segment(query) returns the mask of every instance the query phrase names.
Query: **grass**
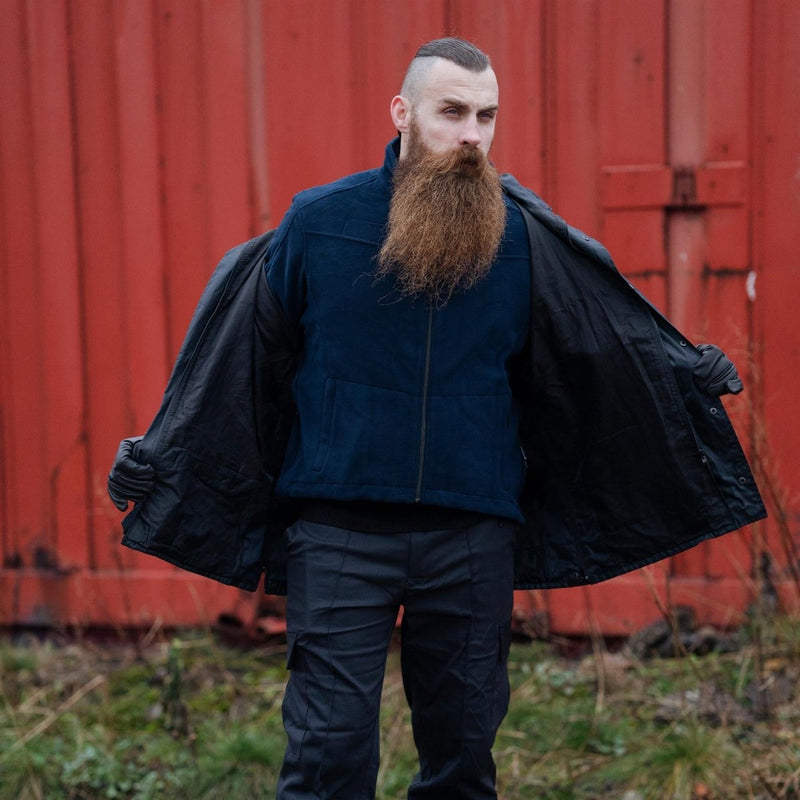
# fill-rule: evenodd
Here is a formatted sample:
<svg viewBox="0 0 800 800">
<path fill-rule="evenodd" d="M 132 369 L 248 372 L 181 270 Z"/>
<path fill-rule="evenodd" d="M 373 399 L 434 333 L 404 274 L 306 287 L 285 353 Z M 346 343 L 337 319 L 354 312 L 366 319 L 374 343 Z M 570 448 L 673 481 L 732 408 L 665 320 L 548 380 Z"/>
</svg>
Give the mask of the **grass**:
<svg viewBox="0 0 800 800">
<path fill-rule="evenodd" d="M 505 800 L 593 800 L 606 797 L 623 800 L 791 800 L 800 798 L 800 621 L 778 620 L 757 641 L 745 635 L 735 652 L 642 661 L 622 652 L 608 653 L 602 646 L 575 659 L 560 656 L 552 645 L 540 642 L 515 642 L 511 655 L 512 707 L 495 743 L 499 796 Z M 85 800 L 200 800 L 272 797 L 284 746 L 279 707 L 286 678 L 282 645 L 246 649 L 228 646 L 209 633 L 187 633 L 147 645 L 8 636 L 0 640 L 0 800 L 56 799 Z M 382 748 L 378 797 L 382 800 L 402 799 L 417 767 L 396 652 L 393 648 L 386 677 L 382 715 Z"/>
</svg>

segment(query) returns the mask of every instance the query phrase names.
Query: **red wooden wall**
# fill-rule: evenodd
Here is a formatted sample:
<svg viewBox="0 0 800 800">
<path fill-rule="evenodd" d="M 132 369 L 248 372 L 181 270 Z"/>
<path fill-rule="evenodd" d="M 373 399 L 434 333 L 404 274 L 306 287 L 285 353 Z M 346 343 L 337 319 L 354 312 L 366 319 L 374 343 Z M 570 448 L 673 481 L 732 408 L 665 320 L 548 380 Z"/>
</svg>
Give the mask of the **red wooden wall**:
<svg viewBox="0 0 800 800">
<path fill-rule="evenodd" d="M 202 624 L 224 610 L 252 616 L 259 600 L 120 548 L 120 516 L 105 496 L 105 477 L 120 437 L 143 431 L 154 413 L 191 312 L 212 267 L 228 247 L 276 224 L 296 190 L 378 164 L 392 131 L 387 106 L 418 43 L 450 32 L 472 39 L 492 55 L 501 86 L 501 110 L 494 153 L 495 162 L 546 197 L 561 215 L 606 242 L 623 270 L 695 341 L 716 340 L 736 358 L 749 391 L 727 403 L 759 475 L 771 512 L 770 520 L 640 572 L 588 589 L 517 594 L 518 613 L 546 612 L 553 631 L 623 634 L 658 615 L 660 604 L 691 602 L 705 621 L 734 625 L 757 590 L 754 565 L 762 551 L 769 551 L 787 602 L 796 604 L 800 515 L 796 381 L 800 368 L 795 318 L 800 297 L 800 4 L 791 0 L 70 0 L 3 0 L 0 14 L 0 624 Z"/>
</svg>

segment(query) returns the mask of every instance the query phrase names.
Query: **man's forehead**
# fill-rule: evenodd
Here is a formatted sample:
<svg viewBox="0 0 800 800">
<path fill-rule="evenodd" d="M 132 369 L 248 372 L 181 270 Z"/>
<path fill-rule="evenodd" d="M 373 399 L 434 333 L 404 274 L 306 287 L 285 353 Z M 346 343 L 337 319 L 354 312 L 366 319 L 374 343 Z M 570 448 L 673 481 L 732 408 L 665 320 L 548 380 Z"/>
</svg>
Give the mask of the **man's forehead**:
<svg viewBox="0 0 800 800">
<path fill-rule="evenodd" d="M 422 81 L 421 90 L 430 99 L 436 101 L 448 99 L 477 102 L 483 105 L 497 104 L 498 88 L 495 72 L 490 67 L 480 72 L 475 72 L 464 68 L 447 59 L 437 58 L 426 73 Z"/>
</svg>

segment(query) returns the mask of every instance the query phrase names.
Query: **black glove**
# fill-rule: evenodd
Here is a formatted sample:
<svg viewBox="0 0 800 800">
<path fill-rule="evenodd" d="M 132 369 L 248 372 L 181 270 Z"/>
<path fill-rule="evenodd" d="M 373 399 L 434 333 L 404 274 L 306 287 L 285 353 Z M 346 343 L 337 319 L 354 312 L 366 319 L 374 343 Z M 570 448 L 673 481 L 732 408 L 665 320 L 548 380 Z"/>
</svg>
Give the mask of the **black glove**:
<svg viewBox="0 0 800 800">
<path fill-rule="evenodd" d="M 138 446 L 143 436 L 123 439 L 120 443 L 116 456 L 107 480 L 107 491 L 114 505 L 121 511 L 127 510 L 128 501 L 138 502 L 144 499 L 153 487 L 153 481 L 154 471 L 152 465 L 139 463 L 136 459 Z"/>
<path fill-rule="evenodd" d="M 694 367 L 693 376 L 696 384 L 702 391 L 711 396 L 719 396 L 726 393 L 737 394 L 743 390 L 743 384 L 733 363 L 720 348 L 712 344 L 699 344 L 696 349 L 700 354 L 700 359 Z"/>
</svg>

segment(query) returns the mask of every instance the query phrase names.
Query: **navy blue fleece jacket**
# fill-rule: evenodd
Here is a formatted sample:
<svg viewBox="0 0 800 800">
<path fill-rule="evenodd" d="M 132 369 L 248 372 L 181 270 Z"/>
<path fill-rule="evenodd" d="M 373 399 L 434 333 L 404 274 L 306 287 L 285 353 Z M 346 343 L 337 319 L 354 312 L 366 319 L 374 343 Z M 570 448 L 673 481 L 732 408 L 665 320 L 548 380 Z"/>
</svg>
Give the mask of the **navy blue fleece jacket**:
<svg viewBox="0 0 800 800">
<path fill-rule="evenodd" d="M 453 296 L 445 307 L 432 307 L 422 299 L 400 297 L 391 279 L 376 280 L 374 274 L 389 210 L 392 175 L 397 156 L 397 140 L 387 147 L 384 166 L 297 194 L 272 241 L 266 262 L 268 284 L 289 319 L 299 328 L 303 348 L 292 388 L 298 412 L 276 490 L 286 497 L 421 503 L 492 514 L 522 521 L 518 500 L 524 480 L 524 462 L 519 439 L 519 409 L 512 392 L 512 365 L 528 339 L 531 289 L 528 240 L 520 209 L 507 198 L 507 226 L 500 251 L 489 275 L 471 290 Z"/>
</svg>

